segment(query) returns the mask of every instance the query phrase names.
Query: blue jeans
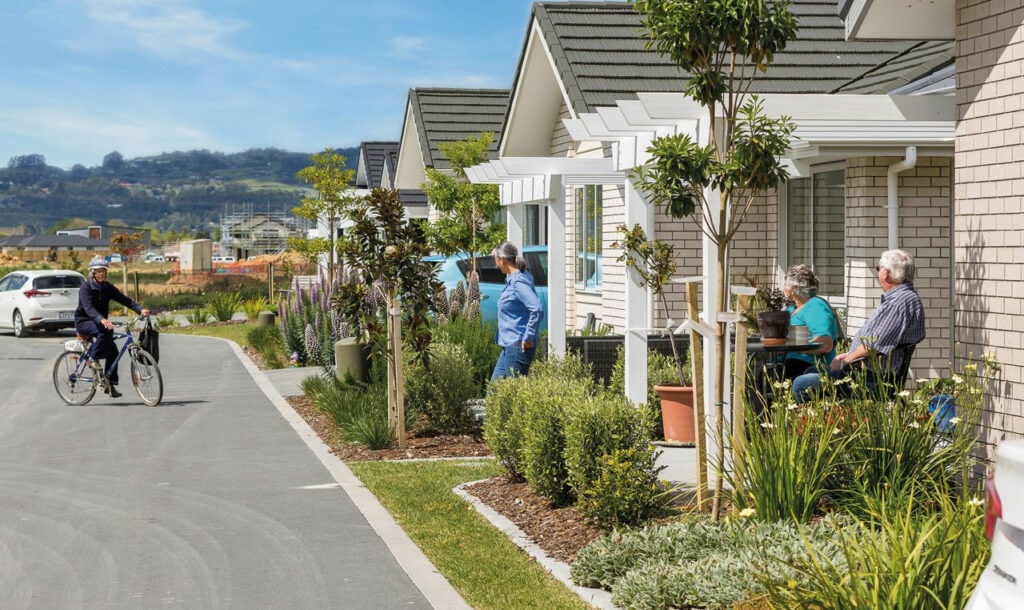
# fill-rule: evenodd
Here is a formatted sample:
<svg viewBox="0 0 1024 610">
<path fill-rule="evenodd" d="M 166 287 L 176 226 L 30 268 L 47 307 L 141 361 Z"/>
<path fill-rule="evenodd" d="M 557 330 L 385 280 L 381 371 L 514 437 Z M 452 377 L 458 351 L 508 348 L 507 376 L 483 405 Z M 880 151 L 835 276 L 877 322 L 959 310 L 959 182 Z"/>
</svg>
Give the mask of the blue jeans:
<svg viewBox="0 0 1024 610">
<path fill-rule="evenodd" d="M 492 382 L 498 379 L 510 377 L 514 375 L 527 375 L 528 373 L 536 352 L 536 346 L 530 347 L 523 351 L 519 342 L 509 346 L 503 347 L 499 356 L 491 378 Z"/>
</svg>

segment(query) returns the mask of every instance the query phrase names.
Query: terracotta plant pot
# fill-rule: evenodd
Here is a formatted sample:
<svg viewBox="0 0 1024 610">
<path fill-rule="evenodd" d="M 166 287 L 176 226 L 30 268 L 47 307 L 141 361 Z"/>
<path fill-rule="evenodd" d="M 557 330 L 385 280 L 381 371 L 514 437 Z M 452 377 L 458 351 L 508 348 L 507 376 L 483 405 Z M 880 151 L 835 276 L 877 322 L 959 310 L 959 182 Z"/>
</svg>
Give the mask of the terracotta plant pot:
<svg viewBox="0 0 1024 610">
<path fill-rule="evenodd" d="M 758 313 L 758 325 L 760 332 L 762 343 L 768 345 L 785 343 L 788 335 L 790 323 L 790 313 L 787 311 L 768 311 Z"/>
<path fill-rule="evenodd" d="M 696 439 L 695 430 L 693 386 L 670 385 L 657 385 L 653 388 L 658 393 L 661 403 L 662 421 L 666 441 L 684 443 L 694 443 Z"/>
</svg>

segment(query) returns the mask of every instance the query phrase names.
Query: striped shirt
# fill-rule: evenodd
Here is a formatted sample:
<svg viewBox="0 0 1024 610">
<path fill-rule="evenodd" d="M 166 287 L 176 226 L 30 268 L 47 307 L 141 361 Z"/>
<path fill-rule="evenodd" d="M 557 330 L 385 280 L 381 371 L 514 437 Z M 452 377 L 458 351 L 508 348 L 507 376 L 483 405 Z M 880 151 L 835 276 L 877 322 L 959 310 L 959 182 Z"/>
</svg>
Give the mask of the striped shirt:
<svg viewBox="0 0 1024 610">
<path fill-rule="evenodd" d="M 892 351 L 897 348 L 915 345 L 925 338 L 925 317 L 923 305 L 911 281 L 896 286 L 882 294 L 880 305 L 868 320 L 854 336 L 850 351 L 862 344 L 880 354 L 896 356 L 890 359 L 889 366 L 891 370 L 898 370 L 903 362 L 894 361 L 902 358 L 903 350 Z"/>
</svg>

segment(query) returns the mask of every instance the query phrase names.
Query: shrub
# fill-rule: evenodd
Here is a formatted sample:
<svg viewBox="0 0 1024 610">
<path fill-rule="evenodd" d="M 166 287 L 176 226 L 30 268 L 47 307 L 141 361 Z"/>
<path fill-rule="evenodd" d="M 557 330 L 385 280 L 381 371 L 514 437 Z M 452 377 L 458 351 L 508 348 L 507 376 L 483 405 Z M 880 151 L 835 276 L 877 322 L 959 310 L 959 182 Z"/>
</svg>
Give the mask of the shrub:
<svg viewBox="0 0 1024 610">
<path fill-rule="evenodd" d="M 659 487 L 657 474 L 661 469 L 656 466 L 656 455 L 653 447 L 649 445 L 642 447 L 632 447 L 616 450 L 612 453 L 603 455 L 598 461 L 598 475 L 580 496 L 579 506 L 582 512 L 599 527 L 604 530 L 640 524 L 656 515 L 663 506 L 663 494 Z"/>
<path fill-rule="evenodd" d="M 597 392 L 588 369 L 577 356 L 569 355 L 564 359 L 554 358 L 534 363 L 530 375 L 501 380 L 492 386 L 492 392 L 486 400 L 485 439 L 500 462 L 515 474 L 523 476 L 537 492 L 557 503 L 566 503 L 574 499 L 568 484 L 564 455 L 564 423 L 562 417 L 565 409 L 584 403 Z"/>
<path fill-rule="evenodd" d="M 287 362 L 283 337 L 279 329 L 275 326 L 257 326 L 250 329 L 247 334 L 248 344 L 257 351 L 270 368 L 283 368 Z"/>
<path fill-rule="evenodd" d="M 344 384 L 331 375 L 322 375 L 305 378 L 301 386 L 304 392 L 311 397 L 317 409 L 329 416 L 338 428 L 338 435 L 344 440 L 363 444 L 372 449 L 384 449 L 394 441 L 394 429 L 388 425 L 387 410 L 387 386 L 376 385 Z"/>
<path fill-rule="evenodd" d="M 754 508 L 759 520 L 772 521 L 793 519 L 804 524 L 810 520 L 822 499 L 829 494 L 829 481 L 839 469 L 853 435 L 842 421 L 840 412 L 817 405 L 784 407 L 780 404 L 763 419 L 757 418 L 749 408 L 746 419 L 748 446 L 729 478 L 731 490 L 744 489 L 744 494 L 731 493 L 732 502 L 737 509 Z"/>
<path fill-rule="evenodd" d="M 465 405 L 466 401 L 478 395 L 479 386 L 473 377 L 472 365 L 462 346 L 444 342 L 433 342 L 426 365 L 413 358 L 405 372 L 405 396 L 407 404 L 427 417 L 431 428 L 443 433 L 460 433 L 468 431 L 472 426 L 473 420 Z"/>
<path fill-rule="evenodd" d="M 333 344 L 339 339 L 349 336 L 349 326 L 343 323 L 338 312 L 332 305 L 335 285 L 321 277 L 319 281 L 311 285 L 308 290 L 300 287 L 296 281 L 287 301 L 283 300 L 278 303 L 277 310 L 280 318 L 281 330 L 285 340 L 286 350 L 290 353 L 297 353 L 300 362 L 328 367 L 334 364 Z"/>
<path fill-rule="evenodd" d="M 930 498 L 927 507 L 914 499 L 910 494 L 904 507 L 895 509 L 872 499 L 868 499 L 868 521 L 860 527 L 838 529 L 839 557 L 826 555 L 821 549 L 812 548 L 810 558 L 794 563 L 799 576 L 788 582 L 777 580 L 765 583 L 775 607 L 812 608 L 963 608 L 988 560 L 989 545 L 983 534 L 983 511 L 980 502 L 946 497 Z M 853 572 L 848 566 L 857 566 Z"/>
<path fill-rule="evenodd" d="M 652 429 L 651 433 L 652 438 L 663 439 L 664 435 L 663 424 L 661 418 L 661 409 L 660 398 L 654 390 L 654 385 L 669 384 L 676 384 L 680 381 L 671 357 L 655 352 L 649 351 L 647 361 L 648 388 L 646 405 L 651 417 Z M 617 350 L 617 358 L 609 382 L 609 391 L 618 394 L 625 394 L 625 366 L 624 349 L 621 345 Z M 689 370 L 688 364 L 684 363 L 684 372 Z"/>
<path fill-rule="evenodd" d="M 207 301 L 207 307 L 209 311 L 217 321 L 227 321 L 231 320 L 235 312 L 240 307 L 241 299 L 237 293 L 223 292 L 218 292 L 208 296 Z"/>
<path fill-rule="evenodd" d="M 602 469 L 599 463 L 601 459 L 620 450 L 633 449 L 645 449 L 649 446 L 650 432 L 649 418 L 646 412 L 637 409 L 622 396 L 607 392 L 600 392 L 589 400 L 567 411 L 565 435 L 566 439 L 565 456 L 570 485 L 577 496 L 582 496 L 598 478 Z"/>
<path fill-rule="evenodd" d="M 186 318 L 189 324 L 196 325 L 205 324 L 209 317 L 209 315 L 206 310 L 200 307 L 195 307 L 187 314 Z"/>
<path fill-rule="evenodd" d="M 501 350 L 494 341 L 496 326 L 492 323 L 483 323 L 479 320 L 471 320 L 461 317 L 457 317 L 445 323 L 439 324 L 435 332 L 435 341 L 441 341 L 461 345 L 465 351 L 471 363 L 473 377 L 478 385 L 481 395 L 487 386 Z"/>
<path fill-rule="evenodd" d="M 247 320 L 256 320 L 262 311 L 266 311 L 268 307 L 268 301 L 266 297 L 260 296 L 261 297 L 251 298 L 240 302 L 240 308 L 245 313 Z"/>
<path fill-rule="evenodd" d="M 168 313 L 161 313 L 155 317 L 159 328 L 169 328 L 177 326 L 177 322 L 175 318 L 172 314 Z"/>
<path fill-rule="evenodd" d="M 742 601 L 764 596 L 767 586 L 788 586 L 800 573 L 789 564 L 806 564 L 813 551 L 815 557 L 843 566 L 844 559 L 837 543 L 839 530 L 849 527 L 842 519 L 826 518 L 808 529 L 792 523 L 763 523 L 747 520 L 715 522 L 695 520 L 664 526 L 615 533 L 602 537 L 580 552 L 570 572 L 574 583 L 583 586 L 599 586 L 612 592 L 612 600 L 618 607 L 637 608 L 699 607 L 716 608 L 732 608 Z M 779 607 L 814 607 L 797 605 Z"/>
</svg>

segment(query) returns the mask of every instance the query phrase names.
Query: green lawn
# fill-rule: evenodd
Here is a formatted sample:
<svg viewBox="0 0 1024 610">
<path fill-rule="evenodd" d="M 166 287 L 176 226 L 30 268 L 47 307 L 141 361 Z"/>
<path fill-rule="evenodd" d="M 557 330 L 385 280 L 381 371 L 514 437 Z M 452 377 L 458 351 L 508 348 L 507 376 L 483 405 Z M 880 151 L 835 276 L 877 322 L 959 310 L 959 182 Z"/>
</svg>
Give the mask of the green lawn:
<svg viewBox="0 0 1024 610">
<path fill-rule="evenodd" d="M 218 337 L 234 341 L 244 348 L 248 345 L 248 341 L 247 336 L 249 331 L 256 326 L 256 322 L 246 322 L 239 324 L 222 325 L 212 326 L 189 326 L 161 327 L 160 332 L 170 334 L 197 335 Z"/>
<path fill-rule="evenodd" d="M 584 609 L 590 607 L 549 574 L 453 492 L 452 488 L 459 483 L 491 477 L 503 470 L 492 460 L 477 461 L 391 462 L 349 462 L 350 468 L 382 503 L 411 538 L 471 606 L 477 609 Z"/>
</svg>

